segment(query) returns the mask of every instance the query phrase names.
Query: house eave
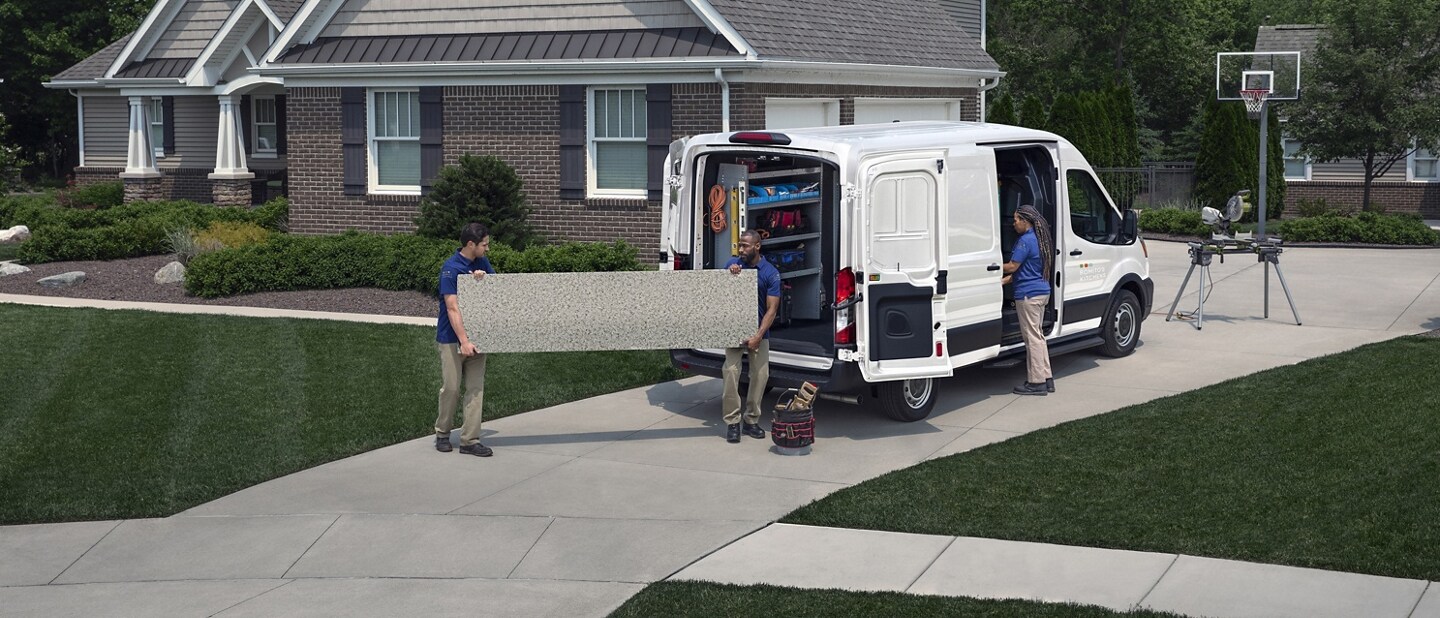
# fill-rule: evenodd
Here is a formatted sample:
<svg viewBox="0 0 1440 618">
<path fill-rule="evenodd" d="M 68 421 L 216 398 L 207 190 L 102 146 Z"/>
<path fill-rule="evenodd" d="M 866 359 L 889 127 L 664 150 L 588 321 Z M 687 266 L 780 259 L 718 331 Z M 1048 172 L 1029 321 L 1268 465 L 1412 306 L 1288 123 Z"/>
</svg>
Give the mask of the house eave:
<svg viewBox="0 0 1440 618">
<path fill-rule="evenodd" d="M 742 58 L 696 58 L 679 60 L 615 59 L 559 62 L 537 61 L 518 61 L 459 63 L 365 63 L 297 65 L 271 64 L 250 69 L 254 73 L 263 75 L 309 77 L 401 76 L 412 75 L 418 78 L 475 75 L 495 76 L 578 73 L 602 71 L 626 73 L 658 73 L 721 69 L 726 70 L 745 70 L 788 71 L 812 73 L 870 74 L 917 77 L 943 77 L 953 79 L 992 79 L 1001 77 L 1006 73 L 997 70 L 784 60 L 750 60 Z"/>
</svg>

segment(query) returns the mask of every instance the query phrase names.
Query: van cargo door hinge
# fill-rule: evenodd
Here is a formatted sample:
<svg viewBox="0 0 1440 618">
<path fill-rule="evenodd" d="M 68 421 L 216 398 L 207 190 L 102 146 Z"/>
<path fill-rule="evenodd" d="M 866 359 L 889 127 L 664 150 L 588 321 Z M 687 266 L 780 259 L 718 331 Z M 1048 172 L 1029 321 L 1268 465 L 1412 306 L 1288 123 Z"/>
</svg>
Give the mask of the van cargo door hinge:
<svg viewBox="0 0 1440 618">
<path fill-rule="evenodd" d="M 863 356 L 856 350 L 840 349 L 837 352 L 837 357 L 840 361 L 849 362 L 860 362 L 863 360 Z"/>
<path fill-rule="evenodd" d="M 858 188 L 853 184 L 846 184 L 843 188 L 843 198 L 848 201 L 854 201 L 858 196 Z"/>
<path fill-rule="evenodd" d="M 943 173 L 944 169 L 944 159 L 936 159 L 937 169 L 937 173 Z"/>
<path fill-rule="evenodd" d="M 682 176 L 678 174 L 668 176 L 667 180 L 667 184 L 671 187 L 680 187 L 682 183 Z"/>
</svg>

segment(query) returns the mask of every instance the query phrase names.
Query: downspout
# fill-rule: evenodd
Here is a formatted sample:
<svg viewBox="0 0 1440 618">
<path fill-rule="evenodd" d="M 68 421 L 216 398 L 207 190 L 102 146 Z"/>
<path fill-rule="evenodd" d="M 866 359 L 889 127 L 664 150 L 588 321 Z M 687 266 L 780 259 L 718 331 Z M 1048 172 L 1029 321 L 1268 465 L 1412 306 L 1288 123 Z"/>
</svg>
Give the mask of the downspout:
<svg viewBox="0 0 1440 618">
<path fill-rule="evenodd" d="M 722 89 L 722 132 L 730 132 L 730 86 L 723 76 L 723 70 L 719 68 L 715 68 L 715 77 Z"/>
<path fill-rule="evenodd" d="M 85 166 L 84 115 L 84 111 L 83 98 L 73 89 L 68 89 L 67 92 L 77 99 L 78 141 L 78 163 L 81 168 Z"/>
<path fill-rule="evenodd" d="M 982 77 L 979 88 L 979 114 L 981 122 L 985 122 L 986 98 L 986 92 L 998 86 L 1002 77 L 995 77 L 987 86 L 986 81 Z"/>
</svg>

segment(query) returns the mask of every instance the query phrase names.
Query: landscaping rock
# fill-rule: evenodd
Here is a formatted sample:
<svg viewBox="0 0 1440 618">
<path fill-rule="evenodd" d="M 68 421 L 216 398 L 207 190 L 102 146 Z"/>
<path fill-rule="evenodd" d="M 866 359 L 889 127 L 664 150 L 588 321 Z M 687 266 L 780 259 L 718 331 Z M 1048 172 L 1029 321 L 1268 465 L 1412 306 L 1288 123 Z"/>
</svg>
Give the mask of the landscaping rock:
<svg viewBox="0 0 1440 618">
<path fill-rule="evenodd" d="M 6 262 L 0 265 L 0 277 L 26 273 L 32 270 L 28 268 L 17 263 L 10 262 Z"/>
<path fill-rule="evenodd" d="M 18 243 L 27 240 L 30 236 L 30 232 L 27 226 L 21 225 L 4 230 L 0 230 L 0 243 Z"/>
<path fill-rule="evenodd" d="M 87 277 L 86 273 L 81 271 L 72 271 L 40 279 L 36 282 L 43 286 L 61 288 L 75 286 L 85 281 Z"/>
<path fill-rule="evenodd" d="M 154 278 L 154 283 L 162 285 L 180 283 L 184 282 L 186 270 L 184 265 L 177 261 L 171 261 L 155 273 Z"/>
</svg>

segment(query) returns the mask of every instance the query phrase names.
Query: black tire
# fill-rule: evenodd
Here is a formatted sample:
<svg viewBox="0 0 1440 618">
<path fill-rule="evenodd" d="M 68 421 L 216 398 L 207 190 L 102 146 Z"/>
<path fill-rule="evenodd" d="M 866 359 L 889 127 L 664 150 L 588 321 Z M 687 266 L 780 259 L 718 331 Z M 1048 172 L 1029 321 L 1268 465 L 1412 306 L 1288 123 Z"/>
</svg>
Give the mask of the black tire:
<svg viewBox="0 0 1440 618">
<path fill-rule="evenodd" d="M 938 383 L 930 378 L 914 379 L 880 383 L 877 388 L 877 395 L 882 411 L 891 418 L 903 422 L 914 422 L 927 418 L 934 407 Z"/>
<path fill-rule="evenodd" d="M 1143 319 L 1142 308 L 1136 296 L 1128 290 L 1121 290 L 1116 295 L 1108 309 L 1101 327 L 1103 343 L 1101 350 L 1108 357 L 1124 357 L 1132 353 L 1139 342 Z"/>
</svg>

